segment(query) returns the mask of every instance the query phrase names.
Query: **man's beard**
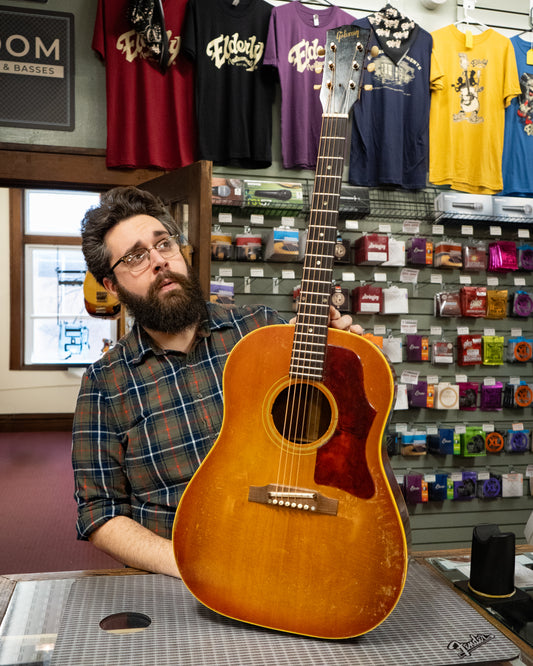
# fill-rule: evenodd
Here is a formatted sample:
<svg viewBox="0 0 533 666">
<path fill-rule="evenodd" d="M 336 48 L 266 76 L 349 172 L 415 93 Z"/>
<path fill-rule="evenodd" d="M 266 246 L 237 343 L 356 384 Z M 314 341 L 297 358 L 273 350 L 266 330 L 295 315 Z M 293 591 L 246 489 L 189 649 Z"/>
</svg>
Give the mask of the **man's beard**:
<svg viewBox="0 0 533 666">
<path fill-rule="evenodd" d="M 115 286 L 120 300 L 127 308 L 138 324 L 146 329 L 168 334 L 177 334 L 200 322 L 206 315 L 206 308 L 205 301 L 199 281 L 196 275 L 189 269 L 187 276 L 169 271 L 159 274 L 145 297 L 133 294 L 117 283 Z M 171 280 L 179 285 L 171 291 L 160 293 L 161 283 L 166 280 Z"/>
</svg>

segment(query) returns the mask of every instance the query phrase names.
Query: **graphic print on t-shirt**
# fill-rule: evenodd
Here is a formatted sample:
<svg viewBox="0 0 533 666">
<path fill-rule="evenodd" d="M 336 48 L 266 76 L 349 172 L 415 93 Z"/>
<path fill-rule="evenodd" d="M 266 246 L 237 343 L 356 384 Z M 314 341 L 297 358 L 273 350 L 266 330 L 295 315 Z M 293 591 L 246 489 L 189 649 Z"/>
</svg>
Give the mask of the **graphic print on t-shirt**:
<svg viewBox="0 0 533 666">
<path fill-rule="evenodd" d="M 323 66 L 324 56 L 317 53 L 319 49 L 324 48 L 324 44 L 319 44 L 319 40 L 315 38 L 311 42 L 304 38 L 290 48 L 288 52 L 288 63 L 296 68 L 297 72 L 302 73 L 306 71 L 310 71 L 320 73 Z"/>
<path fill-rule="evenodd" d="M 255 36 L 247 38 L 241 38 L 237 31 L 233 35 L 227 35 L 221 34 L 207 44 L 206 49 L 207 56 L 214 62 L 215 66 L 219 69 L 225 64 L 245 67 L 246 71 L 253 72 L 258 68 L 264 52 L 265 44 Z"/>
<path fill-rule="evenodd" d="M 474 59 L 469 62 L 467 53 L 461 52 L 458 55 L 462 72 L 457 78 L 456 82 L 451 85 L 460 97 L 460 112 L 453 115 L 454 122 L 460 122 L 464 120 L 471 123 L 479 123 L 484 121 L 480 113 L 479 93 L 485 89 L 481 85 L 481 70 L 487 66 L 488 59 Z"/>
<path fill-rule="evenodd" d="M 405 56 L 395 65 L 393 61 L 381 51 L 374 61 L 375 69 L 373 73 L 373 88 L 386 88 L 400 92 L 407 96 L 411 94 L 404 89 L 414 80 L 417 71 L 422 69 L 420 63 L 415 59 L 409 56 Z"/>
<path fill-rule="evenodd" d="M 527 135 L 532 136 L 533 134 L 533 75 L 526 72 L 523 72 L 520 78 L 521 93 L 518 97 L 518 101 L 517 114 L 523 126 L 523 130 Z"/>
<path fill-rule="evenodd" d="M 152 54 L 148 48 L 142 35 L 138 34 L 134 29 L 123 33 L 117 38 L 116 45 L 116 49 L 125 55 L 127 62 L 132 62 L 138 57 L 145 59 L 151 58 Z M 172 36 L 172 30 L 167 30 L 169 57 L 167 66 L 171 66 L 175 61 L 180 49 L 181 41 L 181 36 Z"/>
</svg>

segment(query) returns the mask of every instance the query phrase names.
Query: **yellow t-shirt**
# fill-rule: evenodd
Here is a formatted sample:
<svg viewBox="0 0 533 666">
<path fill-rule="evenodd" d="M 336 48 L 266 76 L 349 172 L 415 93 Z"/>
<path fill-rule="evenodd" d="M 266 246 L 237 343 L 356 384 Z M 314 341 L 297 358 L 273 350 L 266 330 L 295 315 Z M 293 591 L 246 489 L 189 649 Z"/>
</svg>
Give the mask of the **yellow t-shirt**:
<svg viewBox="0 0 533 666">
<path fill-rule="evenodd" d="M 432 184 L 441 185 L 449 184 L 452 189 L 473 193 L 493 194 L 503 189 L 501 164 L 504 135 L 505 110 L 512 98 L 521 93 L 513 46 L 508 38 L 491 29 L 472 35 L 472 47 L 467 49 L 465 34 L 452 24 L 432 33 L 433 39 L 433 54 L 431 78 L 432 90 L 430 113 L 430 160 L 429 179 Z"/>
</svg>

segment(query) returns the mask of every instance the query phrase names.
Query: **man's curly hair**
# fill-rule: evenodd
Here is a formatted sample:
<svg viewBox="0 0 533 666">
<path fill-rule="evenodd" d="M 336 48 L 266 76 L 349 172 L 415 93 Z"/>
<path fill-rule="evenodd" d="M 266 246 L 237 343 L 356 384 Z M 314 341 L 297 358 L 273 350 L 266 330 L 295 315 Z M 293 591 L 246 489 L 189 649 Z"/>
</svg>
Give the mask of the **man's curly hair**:
<svg viewBox="0 0 533 666">
<path fill-rule="evenodd" d="M 82 249 L 88 270 L 101 285 L 105 277 L 116 280 L 110 269 L 111 256 L 104 239 L 108 231 L 121 221 L 137 215 L 148 215 L 158 219 L 171 234 L 180 233 L 179 226 L 159 199 L 147 191 L 131 186 L 112 188 L 102 196 L 99 205 L 91 208 L 86 212 L 81 224 L 82 234 Z"/>
</svg>

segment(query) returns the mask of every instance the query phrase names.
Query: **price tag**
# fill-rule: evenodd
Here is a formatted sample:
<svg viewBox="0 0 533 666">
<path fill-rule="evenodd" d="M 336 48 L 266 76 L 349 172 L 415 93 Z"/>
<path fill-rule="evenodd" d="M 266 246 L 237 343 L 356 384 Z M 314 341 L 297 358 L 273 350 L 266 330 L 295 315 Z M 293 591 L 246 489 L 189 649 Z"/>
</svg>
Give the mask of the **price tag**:
<svg viewBox="0 0 533 666">
<path fill-rule="evenodd" d="M 442 334 L 442 327 L 440 326 L 431 326 L 430 331 L 430 335 L 437 336 L 441 336 Z"/>
<path fill-rule="evenodd" d="M 424 476 L 424 480 L 428 483 L 434 483 L 436 480 L 436 475 L 433 473 L 426 473 Z"/>
<path fill-rule="evenodd" d="M 343 272 L 342 275 L 342 281 L 345 282 L 354 282 L 355 280 L 355 273 L 351 272 Z"/>
<path fill-rule="evenodd" d="M 345 229 L 348 230 L 358 230 L 359 228 L 359 221 L 357 220 L 348 220 L 348 218 L 345 222 Z"/>
<path fill-rule="evenodd" d="M 482 481 L 484 480 L 488 480 L 490 477 L 490 472 L 487 470 L 482 470 L 484 471 L 479 471 L 477 475 L 478 480 Z"/>
<path fill-rule="evenodd" d="M 469 333 L 469 327 L 462 326 L 457 328 L 457 334 L 460 335 L 468 335 Z"/>
<path fill-rule="evenodd" d="M 407 424 L 405 423 L 397 423 L 395 427 L 396 427 L 396 432 L 399 433 L 403 433 L 407 432 Z"/>
<path fill-rule="evenodd" d="M 494 424 L 483 424 L 482 426 L 482 430 L 487 433 L 495 432 L 494 431 L 495 429 Z"/>
<path fill-rule="evenodd" d="M 489 230 L 490 235 L 500 237 L 502 232 L 502 231 L 501 227 L 495 226 L 490 226 L 490 232 Z"/>
<path fill-rule="evenodd" d="M 438 274 L 432 273 L 430 277 L 430 283 L 437 284 L 442 284 L 443 282 L 443 278 L 442 274 Z"/>
<path fill-rule="evenodd" d="M 512 425 L 512 429 L 516 431 L 523 431 L 524 427 L 523 423 L 513 423 Z"/>
<path fill-rule="evenodd" d="M 380 233 L 390 233 L 391 231 L 391 225 L 389 224 L 379 224 L 378 227 Z"/>
<path fill-rule="evenodd" d="M 498 286 L 499 284 L 499 280 L 497 277 L 491 276 L 492 277 L 487 277 L 487 285 L 490 286 Z"/>
<path fill-rule="evenodd" d="M 218 274 L 221 277 L 232 277 L 233 274 L 232 269 L 233 268 L 220 268 Z"/>
<path fill-rule="evenodd" d="M 473 236 L 474 234 L 474 230 L 472 225 L 462 225 L 461 228 L 461 233 L 462 235 Z"/>
<path fill-rule="evenodd" d="M 374 335 L 378 336 L 382 336 L 386 335 L 386 326 L 384 325 L 375 325 L 373 331 Z"/>
<path fill-rule="evenodd" d="M 459 279 L 460 284 L 466 285 L 470 285 L 471 283 L 471 276 L 467 275 L 461 275 L 460 274 Z"/>
<path fill-rule="evenodd" d="M 250 223 L 253 225 L 263 225 L 264 223 L 264 215 L 260 214 L 251 214 L 250 217 Z"/>
<path fill-rule="evenodd" d="M 295 219 L 294 217 L 290 217 L 282 216 L 281 221 L 281 225 L 283 226 L 290 227 L 294 227 L 295 223 Z"/>
<path fill-rule="evenodd" d="M 530 237 L 530 233 L 529 229 L 518 229 L 518 237 L 520 238 L 529 239 Z"/>
<path fill-rule="evenodd" d="M 526 281 L 524 277 L 515 277 L 514 280 L 514 285 L 517 286 L 526 286 Z"/>
<path fill-rule="evenodd" d="M 495 378 L 491 377 L 486 377 L 485 379 L 484 377 L 483 384 L 486 386 L 494 386 L 496 383 Z"/>
<path fill-rule="evenodd" d="M 522 336 L 522 328 L 511 328 L 511 337 L 518 337 Z"/>
<path fill-rule="evenodd" d="M 251 268 L 250 271 L 250 276 L 256 278 L 260 278 L 264 277 L 264 269 L 262 268 Z"/>
<path fill-rule="evenodd" d="M 386 273 L 375 273 L 374 276 L 374 281 L 377 282 L 385 282 L 387 281 L 387 277 Z"/>
<path fill-rule="evenodd" d="M 400 282 L 405 283 L 411 283 L 416 284 L 418 279 L 419 271 L 418 269 L 403 268 L 400 273 Z"/>
<path fill-rule="evenodd" d="M 495 329 L 493 328 L 484 328 L 484 335 L 487 336 L 495 336 Z"/>
<path fill-rule="evenodd" d="M 433 225 L 432 230 L 433 235 L 444 235 L 444 226 L 442 225 Z"/>
<path fill-rule="evenodd" d="M 465 375 L 456 375 L 455 380 L 456 383 L 464 383 L 468 381 L 467 376 Z"/>
<path fill-rule="evenodd" d="M 418 320 L 401 320 L 401 325 L 400 332 L 406 334 L 416 334 L 417 330 Z"/>
<path fill-rule="evenodd" d="M 218 222 L 222 224 L 231 224 L 232 222 L 232 213 L 219 213 L 218 216 Z"/>
<path fill-rule="evenodd" d="M 286 279 L 288 280 L 295 279 L 295 271 L 293 270 L 282 270 L 281 277 L 282 275 L 282 279 Z"/>
<path fill-rule="evenodd" d="M 428 375 L 426 379 L 428 384 L 438 384 L 439 380 L 439 377 L 435 375 L 436 376 L 432 376 Z"/>
<path fill-rule="evenodd" d="M 411 235 L 418 234 L 420 229 L 420 222 L 415 220 L 404 220 L 402 229 L 404 233 L 411 234 Z"/>
<path fill-rule="evenodd" d="M 414 385 L 418 383 L 419 377 L 419 372 L 406 370 L 401 373 L 401 382 L 405 384 Z"/>
<path fill-rule="evenodd" d="M 456 424 L 454 430 L 455 428 L 455 432 L 459 434 L 465 434 L 466 432 L 466 426 L 461 424 Z"/>
</svg>

